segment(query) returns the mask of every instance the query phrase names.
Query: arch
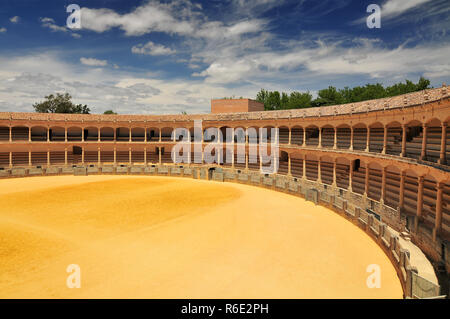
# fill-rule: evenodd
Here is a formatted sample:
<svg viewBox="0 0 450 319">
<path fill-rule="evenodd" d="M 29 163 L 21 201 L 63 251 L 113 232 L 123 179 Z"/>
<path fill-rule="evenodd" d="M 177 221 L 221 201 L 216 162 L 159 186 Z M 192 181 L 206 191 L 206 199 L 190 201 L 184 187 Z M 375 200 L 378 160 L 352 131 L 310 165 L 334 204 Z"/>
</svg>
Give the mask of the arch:
<svg viewBox="0 0 450 319">
<path fill-rule="evenodd" d="M 307 155 L 305 156 L 306 174 L 306 178 L 311 181 L 317 181 L 318 177 L 318 160 L 317 156 L 313 155 Z"/>
<path fill-rule="evenodd" d="M 280 127 L 279 128 L 279 143 L 282 144 L 289 144 L 289 128 L 286 126 L 282 126 Z"/>
<path fill-rule="evenodd" d="M 146 129 L 147 139 L 148 142 L 155 142 L 159 141 L 159 128 L 153 127 L 151 127 Z"/>
<path fill-rule="evenodd" d="M 145 135 L 146 131 L 145 128 L 139 127 L 133 127 L 135 128 L 131 128 L 131 138 L 132 142 L 144 142 L 145 140 Z M 142 163 L 143 161 L 143 156 L 142 158 Z"/>
<path fill-rule="evenodd" d="M 322 183 L 329 185 L 333 185 L 334 173 L 334 160 L 332 157 L 328 156 L 322 156 L 320 159 L 321 179 Z"/>
<path fill-rule="evenodd" d="M 8 126 L 0 126 L 0 141 L 9 141 L 9 134 L 10 130 Z M 8 158 L 8 162 L 9 164 L 9 160 Z"/>
<path fill-rule="evenodd" d="M 382 200 L 381 199 L 381 194 L 383 167 L 379 164 L 375 162 L 371 162 L 373 163 L 369 163 L 368 167 L 369 173 L 368 192 L 367 196 L 372 199 L 378 201 Z"/>
<path fill-rule="evenodd" d="M 353 150 L 365 150 L 367 146 L 367 126 L 363 123 L 359 123 L 353 126 Z"/>
<path fill-rule="evenodd" d="M 424 160 L 436 163 L 439 161 L 440 157 L 441 142 L 442 134 L 442 125 L 440 120 L 436 118 L 432 118 L 426 123 L 427 127 L 426 144 L 426 156 Z"/>
<path fill-rule="evenodd" d="M 334 146 L 335 129 L 333 126 L 329 125 L 326 125 L 321 128 L 322 132 L 321 134 L 322 136 L 322 147 L 327 148 L 333 148 Z"/>
<path fill-rule="evenodd" d="M 80 127 L 69 127 L 67 130 L 68 141 L 81 141 L 82 139 L 82 128 Z"/>
<path fill-rule="evenodd" d="M 419 159 L 421 155 L 421 151 L 423 136 L 423 126 L 421 122 L 417 120 L 413 120 L 408 122 L 405 126 L 406 132 L 406 144 L 405 157 Z"/>
<path fill-rule="evenodd" d="M 121 142 L 129 142 L 130 138 L 130 129 L 127 127 L 120 127 L 116 128 L 116 141 Z"/>
<path fill-rule="evenodd" d="M 400 155 L 402 150 L 402 137 L 403 131 L 401 123 L 394 121 L 395 122 L 391 122 L 386 125 L 387 129 L 387 135 L 386 154 L 395 155 Z"/>
<path fill-rule="evenodd" d="M 397 209 L 399 205 L 400 199 L 399 197 L 400 193 L 401 171 L 397 166 L 393 165 L 389 165 L 385 167 L 386 180 L 385 193 L 384 204 L 395 209 Z"/>
<path fill-rule="evenodd" d="M 47 141 L 47 131 L 48 131 L 47 127 L 39 126 L 35 126 L 31 127 L 31 141 L 35 142 L 36 141 Z M 23 135 L 23 140 L 25 140 L 25 133 L 25 132 L 20 135 Z M 28 133 L 26 133 L 27 134 L 26 139 L 27 141 L 28 139 Z M 13 134 L 13 141 L 14 139 L 14 132 Z M 14 126 L 13 128 L 13 133 L 14 131 Z"/>
<path fill-rule="evenodd" d="M 315 146 L 317 147 L 319 143 L 319 128 L 315 125 L 310 125 L 305 129 L 306 133 L 306 145 L 309 146 Z"/>
<path fill-rule="evenodd" d="M 100 130 L 100 139 L 102 142 L 109 141 L 114 141 L 114 128 L 110 127 L 102 127 Z"/>
<path fill-rule="evenodd" d="M 206 127 L 204 130 L 203 134 L 203 138 L 204 142 L 211 142 L 216 141 L 214 140 L 220 141 L 221 133 L 220 129 L 216 127 Z"/>
<path fill-rule="evenodd" d="M 280 151 L 279 158 L 279 165 L 278 174 L 285 175 L 287 175 L 288 171 L 288 153 L 284 151 Z"/>
<path fill-rule="evenodd" d="M 291 128 L 291 144 L 298 145 L 303 145 L 303 127 L 299 126 L 295 126 Z"/>
<path fill-rule="evenodd" d="M 369 151 L 372 152 L 377 153 L 381 153 L 383 149 L 384 139 L 384 126 L 383 124 L 379 122 L 375 122 L 369 126 L 370 130 L 369 147 Z"/>
<path fill-rule="evenodd" d="M 99 137 L 99 131 L 98 127 L 85 127 L 84 130 L 84 141 L 98 141 Z M 94 157 L 93 155 L 92 158 Z"/>
<path fill-rule="evenodd" d="M 342 124 L 337 127 L 337 148 L 340 149 L 349 149 L 351 144 L 351 127 L 346 124 Z"/>
<path fill-rule="evenodd" d="M 260 131 L 258 126 L 251 126 L 246 129 L 246 132 L 249 144 L 255 144 L 259 143 L 260 137 Z"/>
<path fill-rule="evenodd" d="M 65 129 L 64 127 L 54 126 L 49 128 L 49 135 L 50 141 L 60 142 L 64 142 L 65 140 Z"/>
<path fill-rule="evenodd" d="M 173 141 L 172 135 L 173 129 L 172 127 L 165 127 L 161 129 L 161 141 L 165 142 L 169 142 Z"/>
</svg>

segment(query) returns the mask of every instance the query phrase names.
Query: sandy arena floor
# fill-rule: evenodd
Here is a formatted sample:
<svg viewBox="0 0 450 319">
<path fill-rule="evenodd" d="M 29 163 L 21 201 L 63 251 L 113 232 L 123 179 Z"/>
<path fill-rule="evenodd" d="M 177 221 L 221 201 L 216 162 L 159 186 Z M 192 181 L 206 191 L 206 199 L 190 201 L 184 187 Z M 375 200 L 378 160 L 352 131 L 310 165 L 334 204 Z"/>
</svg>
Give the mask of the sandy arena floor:
<svg viewBox="0 0 450 319">
<path fill-rule="evenodd" d="M 402 298 L 402 289 L 394 268 L 382 251 L 364 232 L 332 211 L 289 195 L 251 186 L 177 178 L 122 176 L 58 176 L 0 180 L 0 298 Z M 81 266 L 81 288 L 69 289 L 66 285 L 67 274 L 66 269 L 70 263 Z M 381 268 L 381 289 L 369 289 L 365 283 L 370 274 L 365 271 L 369 264 L 378 264 Z"/>
</svg>

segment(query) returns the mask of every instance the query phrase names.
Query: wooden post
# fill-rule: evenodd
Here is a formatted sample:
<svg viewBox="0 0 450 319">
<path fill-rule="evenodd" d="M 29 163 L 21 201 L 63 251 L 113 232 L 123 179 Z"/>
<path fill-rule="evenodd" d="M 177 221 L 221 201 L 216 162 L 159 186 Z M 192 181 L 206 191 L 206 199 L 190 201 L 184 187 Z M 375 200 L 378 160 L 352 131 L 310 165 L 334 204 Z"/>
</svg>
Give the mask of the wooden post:
<svg viewBox="0 0 450 319">
<path fill-rule="evenodd" d="M 370 127 L 367 127 L 367 134 L 366 143 L 366 147 L 365 151 L 368 152 L 370 151 Z"/>
<path fill-rule="evenodd" d="M 322 148 L 322 128 L 319 128 L 319 139 L 318 148 Z"/>
<path fill-rule="evenodd" d="M 353 144 L 354 136 L 354 129 L 355 128 L 351 127 L 351 131 L 350 142 L 350 148 L 348 149 L 353 150 L 354 146 L 353 148 L 354 142 Z"/>
<path fill-rule="evenodd" d="M 388 130 L 387 126 L 384 126 L 384 132 L 383 147 L 382 154 L 386 154 L 387 148 L 387 140 Z"/>
<path fill-rule="evenodd" d="M 289 153 L 288 156 L 288 176 L 291 176 L 291 157 Z"/>
<path fill-rule="evenodd" d="M 333 149 L 337 149 L 337 127 L 335 127 L 334 130 L 334 140 Z"/>
</svg>

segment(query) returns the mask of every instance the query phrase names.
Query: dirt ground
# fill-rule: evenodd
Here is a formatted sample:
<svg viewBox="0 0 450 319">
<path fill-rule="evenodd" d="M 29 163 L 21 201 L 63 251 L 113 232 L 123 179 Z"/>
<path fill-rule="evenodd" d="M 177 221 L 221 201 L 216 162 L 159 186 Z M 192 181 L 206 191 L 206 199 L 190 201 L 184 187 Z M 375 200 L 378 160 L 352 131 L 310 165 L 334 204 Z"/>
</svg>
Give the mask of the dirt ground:
<svg viewBox="0 0 450 319">
<path fill-rule="evenodd" d="M 126 176 L 57 176 L 0 180 L 0 298 L 402 298 L 402 289 L 394 268 L 381 249 L 363 231 L 332 211 L 290 195 L 245 185 L 177 178 Z M 381 288 L 368 289 L 366 281 L 370 274 L 366 270 L 371 263 L 381 266 Z M 81 288 L 67 288 L 66 281 L 69 274 L 66 270 L 69 264 L 80 265 Z"/>
</svg>

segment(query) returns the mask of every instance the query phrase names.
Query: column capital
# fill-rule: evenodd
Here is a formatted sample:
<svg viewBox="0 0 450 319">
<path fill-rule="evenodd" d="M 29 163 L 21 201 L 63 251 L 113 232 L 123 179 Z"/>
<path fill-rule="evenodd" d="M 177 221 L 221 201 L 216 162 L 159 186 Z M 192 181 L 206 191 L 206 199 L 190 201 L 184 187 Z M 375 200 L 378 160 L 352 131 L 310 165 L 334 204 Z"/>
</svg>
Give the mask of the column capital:
<svg viewBox="0 0 450 319">
<path fill-rule="evenodd" d="M 446 128 L 448 125 L 448 123 L 446 122 L 442 122 L 442 127 Z"/>
</svg>

